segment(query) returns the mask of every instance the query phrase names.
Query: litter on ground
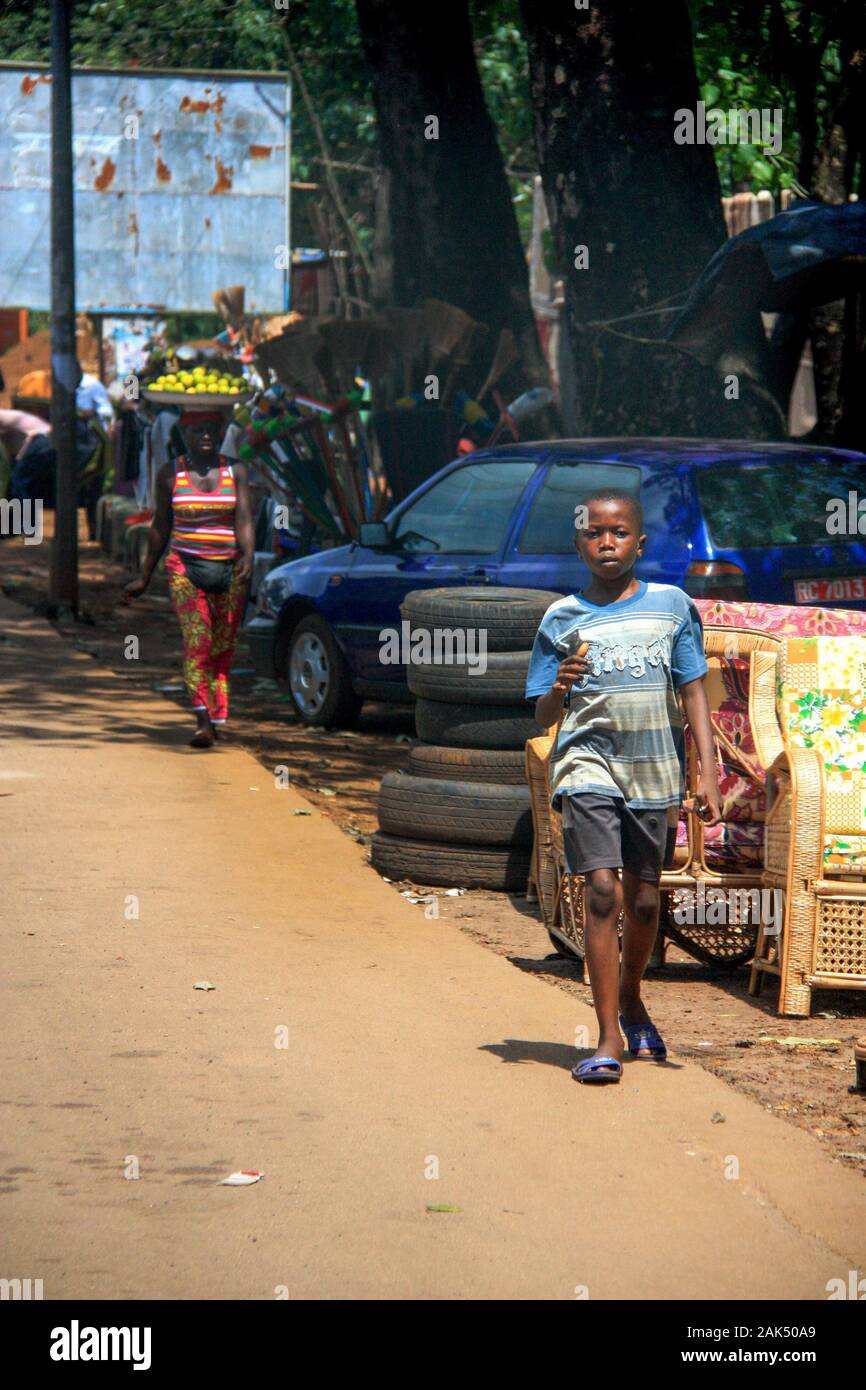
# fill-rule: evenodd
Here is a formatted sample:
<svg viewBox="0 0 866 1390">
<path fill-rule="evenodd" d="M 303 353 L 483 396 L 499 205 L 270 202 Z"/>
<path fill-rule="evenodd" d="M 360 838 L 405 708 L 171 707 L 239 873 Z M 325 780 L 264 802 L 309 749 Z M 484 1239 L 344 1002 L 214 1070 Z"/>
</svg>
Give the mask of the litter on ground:
<svg viewBox="0 0 866 1390">
<path fill-rule="evenodd" d="M 226 1178 L 220 1181 L 219 1185 L 242 1186 L 250 1185 L 257 1182 L 262 1179 L 265 1173 L 255 1170 L 241 1170 L 231 1174 Z"/>
</svg>

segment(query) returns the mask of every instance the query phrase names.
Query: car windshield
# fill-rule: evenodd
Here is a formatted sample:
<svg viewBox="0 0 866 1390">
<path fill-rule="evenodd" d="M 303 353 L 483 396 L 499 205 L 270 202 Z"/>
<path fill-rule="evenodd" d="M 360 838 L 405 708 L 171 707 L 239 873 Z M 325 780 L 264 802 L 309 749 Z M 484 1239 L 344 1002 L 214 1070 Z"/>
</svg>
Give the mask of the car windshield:
<svg viewBox="0 0 866 1390">
<path fill-rule="evenodd" d="M 592 461 L 566 460 L 555 462 L 549 469 L 521 534 L 519 549 L 521 553 L 574 554 L 575 506 L 589 493 L 601 487 L 615 487 L 639 498 L 641 473 L 639 468 L 625 465 L 614 465 Z"/>
<path fill-rule="evenodd" d="M 499 551 L 508 524 L 518 500 L 537 465 L 533 460 L 499 460 L 490 462 L 470 463 L 455 470 L 429 488 L 419 499 L 401 513 L 394 528 L 393 539 L 401 549 L 416 552 L 489 554 Z"/>
<path fill-rule="evenodd" d="M 858 533 L 848 531 L 849 493 L 862 492 L 866 483 L 866 468 L 858 461 L 820 455 L 696 468 L 693 474 L 703 514 L 712 543 L 719 548 L 741 549 L 775 546 L 805 546 L 823 544 Z M 833 519 L 837 514 L 843 518 L 841 526 Z M 857 498 L 852 506 L 856 517 Z"/>
</svg>

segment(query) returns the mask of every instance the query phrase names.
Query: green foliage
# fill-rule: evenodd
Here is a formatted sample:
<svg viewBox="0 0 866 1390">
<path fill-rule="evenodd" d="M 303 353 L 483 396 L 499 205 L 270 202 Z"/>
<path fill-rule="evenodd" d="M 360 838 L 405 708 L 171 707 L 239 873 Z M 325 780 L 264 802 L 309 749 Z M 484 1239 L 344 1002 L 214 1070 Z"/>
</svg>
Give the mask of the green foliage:
<svg viewBox="0 0 866 1390">
<path fill-rule="evenodd" d="M 521 236 L 528 243 L 531 228 L 533 177 L 537 171 L 529 82 L 528 53 L 521 23 L 518 0 L 470 0 L 475 54 L 486 102 L 496 129 L 499 144 L 510 185 Z"/>
<path fill-rule="evenodd" d="M 715 146 L 715 153 L 723 194 L 767 189 L 775 195 L 795 182 L 801 150 L 801 133 L 797 127 L 793 88 L 784 56 L 770 30 L 770 5 L 764 0 L 689 0 L 697 75 L 703 101 L 722 110 L 741 109 L 782 109 L 783 144 L 777 156 L 756 145 Z M 822 135 L 838 99 L 840 78 L 839 35 L 843 0 L 817 0 L 807 8 L 796 0 L 781 0 L 781 9 L 789 36 L 796 41 L 820 45 L 828 35 L 828 41 L 818 68 L 813 97 Z"/>
</svg>

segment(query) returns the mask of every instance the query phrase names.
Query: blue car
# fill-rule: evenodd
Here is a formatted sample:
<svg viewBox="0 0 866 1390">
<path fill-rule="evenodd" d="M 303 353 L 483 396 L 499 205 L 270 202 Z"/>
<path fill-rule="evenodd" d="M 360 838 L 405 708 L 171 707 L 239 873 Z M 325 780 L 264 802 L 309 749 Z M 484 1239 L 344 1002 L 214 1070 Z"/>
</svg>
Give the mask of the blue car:
<svg viewBox="0 0 866 1390">
<path fill-rule="evenodd" d="M 487 584 L 572 592 L 590 579 L 573 546 L 575 505 L 586 492 L 610 484 L 640 495 L 648 541 L 636 573 L 645 580 L 678 585 L 695 597 L 864 608 L 866 604 L 866 454 L 801 445 L 668 439 L 586 439 L 507 445 L 476 452 L 443 468 L 394 509 L 384 521 L 364 524 L 359 541 L 280 565 L 265 575 L 245 631 L 258 672 L 286 682 L 299 717 L 309 725 L 346 725 L 356 718 L 364 699 L 410 701 L 404 666 L 381 663 L 382 630 L 400 628 L 400 604 L 410 589 Z"/>
</svg>

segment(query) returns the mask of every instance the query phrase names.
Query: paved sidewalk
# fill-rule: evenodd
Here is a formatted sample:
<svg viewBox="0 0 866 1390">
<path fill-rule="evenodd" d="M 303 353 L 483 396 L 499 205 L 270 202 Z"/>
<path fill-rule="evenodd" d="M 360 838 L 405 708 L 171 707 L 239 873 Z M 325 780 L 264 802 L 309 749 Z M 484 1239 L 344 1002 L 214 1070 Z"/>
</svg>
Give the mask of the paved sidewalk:
<svg viewBox="0 0 866 1390">
<path fill-rule="evenodd" d="M 814 1138 L 778 1120 L 695 1065 L 626 1063 L 622 1085 L 591 1090 L 570 1081 L 575 1026 L 595 1024 L 590 1010 L 408 904 L 365 863 L 363 850 L 319 815 L 293 816 L 307 804 L 246 753 L 228 746 L 202 755 L 186 748 L 192 721 L 156 695 L 141 697 L 26 611 L 0 597 L 0 794 L 4 856 L 0 1277 L 43 1278 L 45 1297 L 273 1299 L 282 1285 L 292 1298 L 575 1298 L 663 1298 L 824 1299 L 827 1280 L 866 1268 L 863 1181 L 825 1155 Z M 230 1171 L 252 1167 L 266 1174 L 256 1186 L 234 1189 L 217 1185 Z M 459 1213 L 430 1213 L 431 1204 L 457 1204 Z M 124 917 L 131 895 L 139 901 L 138 920 Z M 136 1159 L 140 1180 L 123 1178 Z"/>
</svg>

